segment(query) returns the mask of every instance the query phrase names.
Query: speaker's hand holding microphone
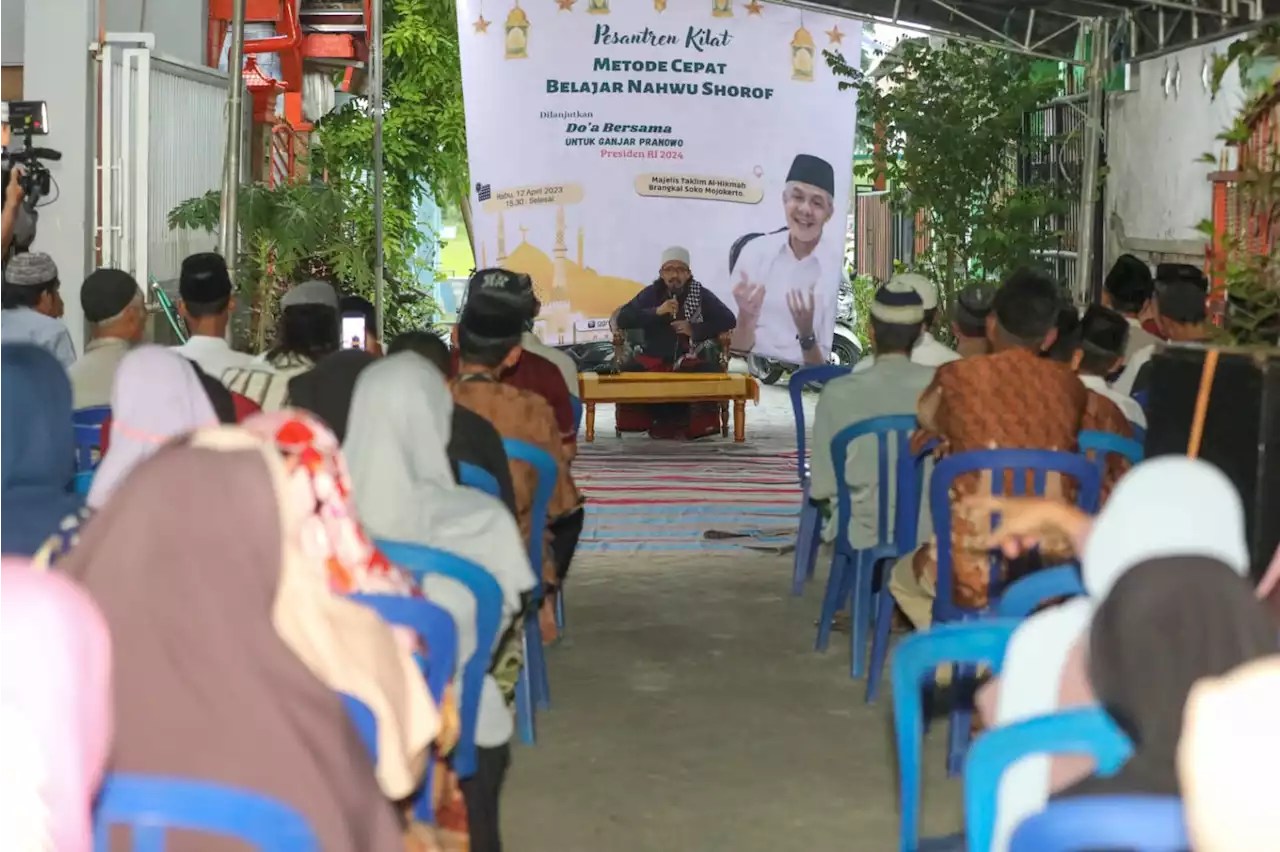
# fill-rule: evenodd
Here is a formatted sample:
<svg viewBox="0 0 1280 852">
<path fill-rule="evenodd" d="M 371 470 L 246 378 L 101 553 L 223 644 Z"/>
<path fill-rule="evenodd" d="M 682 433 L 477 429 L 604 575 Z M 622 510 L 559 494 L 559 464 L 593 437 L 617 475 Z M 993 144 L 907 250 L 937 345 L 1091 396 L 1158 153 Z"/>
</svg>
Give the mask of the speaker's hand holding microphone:
<svg viewBox="0 0 1280 852">
<path fill-rule="evenodd" d="M 676 316 L 679 306 L 677 299 L 673 297 L 663 302 L 656 310 L 657 316 L 667 316 L 673 318 Z"/>
</svg>

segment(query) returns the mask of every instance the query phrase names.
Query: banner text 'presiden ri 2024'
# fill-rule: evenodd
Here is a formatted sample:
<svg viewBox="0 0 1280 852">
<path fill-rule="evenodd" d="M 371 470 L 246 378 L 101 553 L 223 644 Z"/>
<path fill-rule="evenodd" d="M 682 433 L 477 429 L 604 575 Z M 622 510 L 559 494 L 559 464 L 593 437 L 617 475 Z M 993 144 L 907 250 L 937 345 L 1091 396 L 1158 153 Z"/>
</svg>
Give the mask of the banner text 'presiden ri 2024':
<svg viewBox="0 0 1280 852">
<path fill-rule="evenodd" d="M 670 245 L 689 249 L 693 275 L 738 315 L 736 294 L 764 292 L 753 351 L 796 363 L 803 360 L 786 297 L 789 289 L 815 293 L 815 334 L 825 354 L 831 344 L 843 256 L 857 106 L 853 91 L 841 91 L 821 52 L 831 49 L 856 58 L 862 37 L 857 23 L 752 0 L 457 0 L 477 264 L 523 271 L 533 276 L 543 308 L 535 331 L 553 345 L 606 337 L 611 313 L 658 277 L 661 254 Z"/>
</svg>

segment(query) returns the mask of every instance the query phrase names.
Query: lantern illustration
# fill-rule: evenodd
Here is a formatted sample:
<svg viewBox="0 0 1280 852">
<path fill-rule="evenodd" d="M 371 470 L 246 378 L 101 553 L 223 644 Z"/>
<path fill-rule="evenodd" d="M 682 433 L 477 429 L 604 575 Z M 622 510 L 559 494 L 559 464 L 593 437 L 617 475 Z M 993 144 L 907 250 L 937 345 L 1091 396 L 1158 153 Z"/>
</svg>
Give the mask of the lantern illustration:
<svg viewBox="0 0 1280 852">
<path fill-rule="evenodd" d="M 505 59 L 511 59 L 527 58 L 527 46 L 530 23 L 526 13 L 521 9 L 517 1 L 507 17 L 504 25 L 505 35 Z"/>
<path fill-rule="evenodd" d="M 609 14 L 610 10 L 609 5 L 609 0 L 589 0 L 587 11 L 590 14 Z"/>
<path fill-rule="evenodd" d="M 802 25 L 794 34 L 791 44 L 791 62 L 793 71 L 791 79 L 795 81 L 812 82 L 814 78 L 813 73 L 814 57 L 816 50 L 815 43 L 811 35 L 805 27 Z"/>
<path fill-rule="evenodd" d="M 712 0 L 712 16 L 720 18 L 733 17 L 732 0 Z"/>
</svg>

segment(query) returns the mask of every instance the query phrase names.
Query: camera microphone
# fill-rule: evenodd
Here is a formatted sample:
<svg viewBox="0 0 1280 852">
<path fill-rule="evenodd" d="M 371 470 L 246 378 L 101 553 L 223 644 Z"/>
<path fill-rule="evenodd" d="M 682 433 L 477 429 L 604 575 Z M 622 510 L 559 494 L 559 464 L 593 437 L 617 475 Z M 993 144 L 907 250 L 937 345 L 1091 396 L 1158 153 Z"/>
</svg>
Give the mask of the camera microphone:
<svg viewBox="0 0 1280 852">
<path fill-rule="evenodd" d="M 32 161 L 43 160 L 59 161 L 62 157 L 62 153 L 55 149 L 40 147 L 28 147 L 21 150 L 12 152 L 6 152 L 6 158 L 14 162 L 26 164 Z"/>
</svg>

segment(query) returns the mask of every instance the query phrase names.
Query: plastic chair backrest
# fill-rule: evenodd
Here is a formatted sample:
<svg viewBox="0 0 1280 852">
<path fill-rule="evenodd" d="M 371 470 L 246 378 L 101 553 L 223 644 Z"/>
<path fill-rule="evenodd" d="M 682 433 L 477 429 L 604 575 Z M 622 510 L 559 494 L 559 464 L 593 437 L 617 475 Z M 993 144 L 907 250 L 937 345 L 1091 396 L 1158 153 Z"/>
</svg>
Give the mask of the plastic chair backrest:
<svg viewBox="0 0 1280 852">
<path fill-rule="evenodd" d="M 369 754 L 371 762 L 376 766 L 379 754 L 377 724 L 376 718 L 371 709 L 357 698 L 341 692 L 340 696 L 350 719 L 366 748 Z"/>
<path fill-rule="evenodd" d="M 77 423 L 73 425 L 75 439 L 76 457 L 76 467 L 78 472 L 92 471 L 96 467 L 101 455 L 101 448 L 102 426 L 98 424 L 87 424 Z"/>
<path fill-rule="evenodd" d="M 287 805 L 263 795 L 212 783 L 176 777 L 112 773 L 104 780 L 94 813 L 94 848 L 100 852 L 114 848 L 109 841 L 110 827 L 119 825 L 131 828 L 133 852 L 161 852 L 165 847 L 164 836 L 168 830 L 175 829 L 218 835 L 238 840 L 263 852 L 320 852 L 320 846 L 306 819 Z"/>
<path fill-rule="evenodd" d="M 412 574 L 420 584 L 425 574 L 436 574 L 454 579 L 466 586 L 475 597 L 477 650 L 464 665 L 462 679 L 461 731 L 458 744 L 455 748 L 454 767 L 460 777 L 470 777 L 476 770 L 475 734 L 480 694 L 496 641 L 502 617 L 503 593 L 498 581 L 482 567 L 455 555 L 417 544 L 380 540 L 375 542 L 388 559 Z"/>
<path fill-rule="evenodd" d="M 806 427 L 803 403 L 803 391 L 806 385 L 823 385 L 830 380 L 851 373 L 851 367 L 839 365 L 825 364 L 805 366 L 794 372 L 788 380 L 788 390 L 793 411 L 796 432 L 797 452 L 797 475 L 802 485 L 807 478 L 808 470 L 806 459 Z"/>
<path fill-rule="evenodd" d="M 581 399 L 576 395 L 570 394 L 570 400 L 573 417 L 574 431 L 575 435 L 580 430 L 583 417 L 584 405 Z"/>
<path fill-rule="evenodd" d="M 845 475 L 849 443 L 860 437 L 875 435 L 878 447 L 878 476 L 877 545 L 881 547 L 900 545 L 896 552 L 904 553 L 915 545 L 923 464 L 910 453 L 910 437 L 917 427 L 915 414 L 905 415 L 888 415 L 868 419 L 843 428 L 831 439 L 830 452 L 837 485 L 838 517 L 838 534 L 843 542 L 847 542 L 852 506 L 851 489 Z M 891 538 L 889 527 L 889 503 L 892 492 L 896 492 L 897 513 Z M 889 447 L 896 435 L 896 462 L 891 471 Z"/>
<path fill-rule="evenodd" d="M 928 631 L 911 634 L 901 640 L 894 651 L 891 662 L 895 732 L 901 788 L 900 815 L 900 849 L 904 852 L 914 852 L 918 846 L 922 760 L 923 721 L 922 686 L 926 679 L 933 679 L 938 665 L 957 662 L 987 664 L 998 674 L 1010 638 L 1018 624 L 1017 619 L 993 619 L 959 624 L 936 624 Z"/>
<path fill-rule="evenodd" d="M 424 598 L 390 595 L 357 593 L 347 596 L 352 600 L 372 608 L 387 623 L 413 629 L 422 640 L 427 649 L 423 675 L 433 699 L 438 704 L 442 701 L 445 691 L 455 672 L 458 643 L 458 633 L 452 616 L 442 607 Z"/>
<path fill-rule="evenodd" d="M 1058 754 L 1080 754 L 1093 757 L 1097 763 L 1097 774 L 1103 777 L 1114 775 L 1132 754 L 1132 744 L 1103 709 L 1093 707 L 1069 710 L 1033 718 L 989 730 L 980 735 L 970 747 L 964 770 L 964 790 L 967 849 L 993 849 L 997 796 L 1001 776 L 1008 767 L 1028 755 L 1049 753 Z M 1105 845 L 1085 847 L 1090 849 L 1109 848 Z"/>
<path fill-rule="evenodd" d="M 459 483 L 465 486 L 477 489 L 496 498 L 501 498 L 500 486 L 496 478 L 488 471 L 472 463 L 464 462 L 459 462 Z"/>
<path fill-rule="evenodd" d="M 551 497 L 557 481 L 558 469 L 556 460 L 544 450 L 522 441 L 514 439 L 504 439 L 503 443 L 509 459 L 523 462 L 532 466 L 538 475 L 531 517 L 531 528 L 534 532 L 529 543 L 529 555 L 536 585 L 534 596 L 540 598 L 542 583 L 543 532 L 547 524 L 547 515 Z"/>
<path fill-rule="evenodd" d="M 1083 852 L 1087 850 L 1122 849 L 1137 852 L 1182 852 L 1191 848 L 1181 799 L 1177 797 L 1148 795 L 1115 795 L 1071 798 L 1054 801 L 1043 811 L 1026 819 L 1014 832 L 1009 852 Z"/>
<path fill-rule="evenodd" d="M 72 413 L 73 424 L 77 425 L 96 426 L 101 426 L 106 420 L 110 416 L 111 410 L 110 406 L 94 406 L 74 410 Z"/>
<path fill-rule="evenodd" d="M 1055 598 L 1080 596 L 1085 594 L 1078 565 L 1070 563 L 1036 571 L 1021 578 L 1005 588 L 995 608 L 995 614 L 1000 617 L 1025 618 L 1044 602 Z"/>
<path fill-rule="evenodd" d="M 1124 456 L 1130 463 L 1136 465 L 1144 459 L 1144 446 L 1138 441 L 1112 433 L 1085 429 L 1078 434 L 1078 449 L 1081 454 L 1093 453 L 1092 460 L 1099 470 L 1099 475 L 1104 476 L 1108 454 L 1118 454 Z"/>
<path fill-rule="evenodd" d="M 1077 487 L 1077 505 L 1089 514 L 1095 513 L 1099 501 L 1100 477 L 1095 463 L 1076 453 L 1026 449 L 994 449 L 963 452 L 944 458 L 935 466 L 929 487 L 930 505 L 937 544 L 937 582 L 933 613 L 935 622 L 958 620 L 974 615 L 978 612 L 957 606 L 953 601 L 953 569 L 951 491 L 956 478 L 965 473 L 987 471 L 992 473 L 992 493 L 997 496 L 1006 495 L 1005 474 L 1011 474 L 1012 488 L 1007 492 L 1008 496 L 1044 495 L 1048 472 L 1055 472 L 1074 479 Z M 989 556 L 988 597 L 993 604 L 999 600 L 1003 557 L 996 550 Z M 1031 489 L 1026 488 L 1030 477 Z"/>
</svg>

